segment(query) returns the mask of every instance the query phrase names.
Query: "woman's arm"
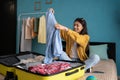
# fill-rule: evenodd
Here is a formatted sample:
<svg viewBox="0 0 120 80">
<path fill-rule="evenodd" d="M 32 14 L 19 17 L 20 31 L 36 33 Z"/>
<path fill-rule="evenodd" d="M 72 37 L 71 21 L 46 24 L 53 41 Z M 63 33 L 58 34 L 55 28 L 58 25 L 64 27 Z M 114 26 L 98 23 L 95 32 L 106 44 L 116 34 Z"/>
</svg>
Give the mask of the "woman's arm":
<svg viewBox="0 0 120 80">
<path fill-rule="evenodd" d="M 55 28 L 61 30 L 61 36 L 64 37 L 62 38 L 66 40 L 67 36 L 69 36 L 78 44 L 84 47 L 84 46 L 88 44 L 89 40 L 89 35 L 82 35 L 70 29 L 69 29 L 66 27 L 62 25 L 58 24 L 57 25 L 56 23 Z"/>
<path fill-rule="evenodd" d="M 68 31 L 68 28 L 64 26 L 59 24 L 55 24 L 55 28 L 61 30 Z"/>
<path fill-rule="evenodd" d="M 82 35 L 74 31 L 69 29 L 67 32 L 68 35 L 78 44 L 83 47 L 84 47 L 88 44 L 89 40 L 90 36 L 89 38 L 89 35 L 85 34 L 86 35 Z"/>
<path fill-rule="evenodd" d="M 67 41 L 68 37 L 67 33 L 68 29 L 68 28 L 59 24 L 57 24 L 56 23 L 55 28 L 60 30 L 60 34 L 62 39 L 66 41 Z"/>
</svg>

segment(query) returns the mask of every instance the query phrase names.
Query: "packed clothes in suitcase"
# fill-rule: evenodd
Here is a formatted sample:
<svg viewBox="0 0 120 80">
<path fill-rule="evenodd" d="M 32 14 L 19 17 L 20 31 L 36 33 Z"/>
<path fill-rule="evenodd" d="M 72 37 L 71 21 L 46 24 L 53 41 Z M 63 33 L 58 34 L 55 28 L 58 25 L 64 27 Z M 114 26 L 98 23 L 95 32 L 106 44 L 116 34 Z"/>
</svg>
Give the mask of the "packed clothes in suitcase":
<svg viewBox="0 0 120 80">
<path fill-rule="evenodd" d="M 30 62 L 30 56 L 29 59 L 27 58 L 28 54 L 27 56 L 25 55 L 19 55 L 21 56 L 16 56 L 21 60 L 21 64 L 18 64 L 15 69 L 16 74 L 18 78 L 18 80 L 75 80 L 79 78 L 84 75 L 84 70 L 85 66 L 83 62 L 68 61 L 62 60 L 56 60 L 49 64 L 45 64 L 42 62 L 44 58 L 44 56 L 40 55 L 39 55 L 33 58 L 36 59 L 36 57 L 38 61 L 33 61 L 32 58 Z M 24 60 L 26 56 L 26 60 L 29 60 L 27 61 L 22 61 L 24 57 Z"/>
<path fill-rule="evenodd" d="M 17 80 L 75 80 L 79 78 L 84 75 L 84 68 L 85 66 L 83 62 L 68 61 L 62 60 L 56 60 L 49 64 L 45 64 L 43 63 L 44 55 L 37 54 L 32 52 L 24 52 L 26 53 L 21 53 L 17 55 L 6 57 L 7 59 L 8 57 L 10 61 L 10 58 L 14 60 L 16 62 L 11 62 L 13 63 L 9 64 L 9 61 L 4 61 L 2 62 L 1 60 L 1 63 L 3 71 L 0 71 L 1 72 L 5 75 L 7 71 L 11 71 L 12 72 L 17 76 Z"/>
<path fill-rule="evenodd" d="M 21 63 L 19 57 L 16 56 L 23 55 L 27 57 L 33 57 L 38 55 L 38 53 L 22 52 L 20 54 L 8 55 L 6 55 L 0 56 L 0 73 L 5 76 L 6 76 L 7 72 L 11 72 L 15 73 L 15 66 L 16 66 Z"/>
</svg>

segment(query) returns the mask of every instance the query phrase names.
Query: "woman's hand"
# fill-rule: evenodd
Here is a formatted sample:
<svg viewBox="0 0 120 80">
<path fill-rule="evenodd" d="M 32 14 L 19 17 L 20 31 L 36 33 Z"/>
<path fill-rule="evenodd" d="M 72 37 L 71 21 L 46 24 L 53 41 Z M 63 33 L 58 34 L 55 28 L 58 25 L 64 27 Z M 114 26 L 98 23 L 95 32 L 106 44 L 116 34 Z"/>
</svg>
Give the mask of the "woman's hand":
<svg viewBox="0 0 120 80">
<path fill-rule="evenodd" d="M 55 24 L 55 27 L 56 29 L 68 31 L 68 28 L 64 26 L 59 24 Z"/>
<path fill-rule="evenodd" d="M 49 8 L 49 9 L 54 15 L 54 11 L 55 12 L 53 8 Z"/>
<path fill-rule="evenodd" d="M 68 31 L 68 28 L 64 26 L 59 24 L 55 24 L 55 27 L 56 29 Z M 54 15 L 54 11 L 55 12 L 53 8 L 49 8 L 49 9 Z"/>
</svg>

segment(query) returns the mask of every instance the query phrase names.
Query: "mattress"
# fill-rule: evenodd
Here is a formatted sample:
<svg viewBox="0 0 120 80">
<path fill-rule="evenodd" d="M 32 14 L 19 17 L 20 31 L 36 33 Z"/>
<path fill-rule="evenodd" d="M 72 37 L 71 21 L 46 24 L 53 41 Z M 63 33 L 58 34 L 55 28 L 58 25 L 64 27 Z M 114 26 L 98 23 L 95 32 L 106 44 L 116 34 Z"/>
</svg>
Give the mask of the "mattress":
<svg viewBox="0 0 120 80">
<path fill-rule="evenodd" d="M 96 77 L 97 79 L 98 80 L 117 80 L 117 73 L 116 66 L 115 62 L 111 59 L 107 59 L 109 60 L 101 60 L 97 65 L 93 67 L 93 69 L 91 73 L 85 73 L 85 75 L 81 78 L 77 80 L 86 80 L 87 77 L 91 75 Z"/>
</svg>

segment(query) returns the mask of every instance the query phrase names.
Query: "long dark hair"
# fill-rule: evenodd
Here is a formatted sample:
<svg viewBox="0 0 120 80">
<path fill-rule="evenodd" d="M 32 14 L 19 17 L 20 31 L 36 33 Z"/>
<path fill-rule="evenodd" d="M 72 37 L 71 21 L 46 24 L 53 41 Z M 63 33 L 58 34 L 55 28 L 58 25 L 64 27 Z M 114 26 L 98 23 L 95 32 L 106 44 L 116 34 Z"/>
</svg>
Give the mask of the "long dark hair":
<svg viewBox="0 0 120 80">
<path fill-rule="evenodd" d="M 87 24 L 85 20 L 86 19 L 80 18 L 76 18 L 74 21 L 74 22 L 79 21 L 77 22 L 81 23 L 82 27 L 83 25 L 83 29 L 79 34 L 85 35 L 83 34 L 88 34 L 87 29 Z M 89 45 L 89 41 L 86 47 L 86 53 L 88 51 L 89 47 L 88 48 Z M 81 46 L 79 45 L 78 45 L 76 46 Z"/>
<path fill-rule="evenodd" d="M 82 18 L 77 18 L 73 21 L 76 22 L 77 21 L 82 24 L 83 28 L 83 29 L 80 33 L 80 34 L 84 34 L 82 35 L 87 34 L 88 34 L 87 29 L 87 25 L 86 21 Z"/>
</svg>

